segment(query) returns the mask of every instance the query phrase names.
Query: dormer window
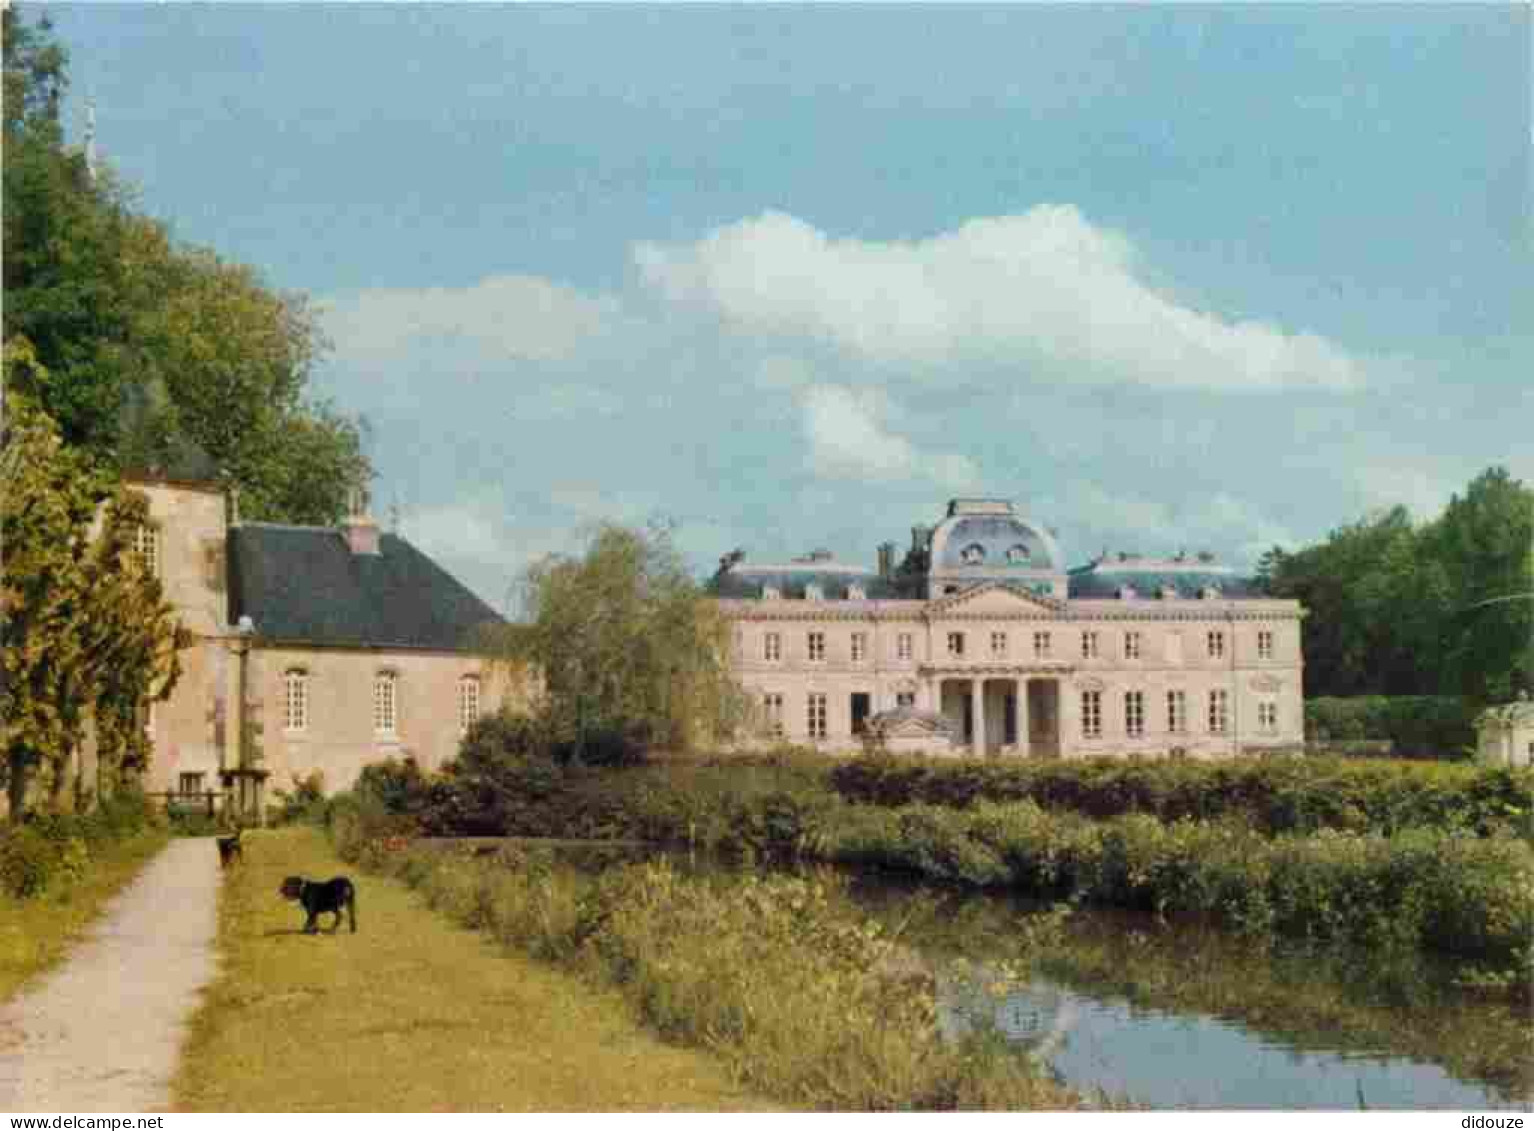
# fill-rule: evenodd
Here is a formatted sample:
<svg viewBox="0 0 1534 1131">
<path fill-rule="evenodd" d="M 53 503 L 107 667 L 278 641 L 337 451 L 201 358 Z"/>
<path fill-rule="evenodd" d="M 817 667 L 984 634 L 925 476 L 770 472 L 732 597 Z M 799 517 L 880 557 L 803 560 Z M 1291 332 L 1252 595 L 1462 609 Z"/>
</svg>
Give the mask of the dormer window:
<svg viewBox="0 0 1534 1131">
<path fill-rule="evenodd" d="M 820 584 L 812 583 L 806 586 L 805 593 L 805 599 L 812 601 L 819 601 L 824 599 L 824 593 L 823 588 Z"/>
<path fill-rule="evenodd" d="M 1157 591 L 1157 596 L 1162 599 L 1176 599 L 1179 595 L 1175 586 L 1171 585 L 1161 585 Z"/>
<path fill-rule="evenodd" d="M 1030 557 L 1030 552 L 1026 545 L 1020 543 L 1012 546 L 1006 552 L 1007 562 L 1014 564 L 1022 564 L 1027 563 Z"/>
<path fill-rule="evenodd" d="M 978 543 L 973 543 L 964 547 L 961 553 L 961 561 L 966 565 L 977 565 L 983 563 L 986 555 L 984 547 Z"/>
<path fill-rule="evenodd" d="M 1217 599 L 1223 594 L 1219 586 L 1215 584 L 1204 585 L 1200 590 L 1200 597 L 1203 599 Z"/>
<path fill-rule="evenodd" d="M 762 593 L 763 599 L 770 600 L 776 600 L 781 598 L 781 590 L 775 586 L 764 586 Z"/>
<path fill-rule="evenodd" d="M 866 599 L 866 589 L 861 585 L 857 584 L 853 584 L 848 586 L 848 600 L 862 600 Z"/>
<path fill-rule="evenodd" d="M 1116 596 L 1121 599 L 1132 599 L 1137 595 L 1134 586 L 1127 584 L 1119 586 L 1116 591 Z"/>
</svg>

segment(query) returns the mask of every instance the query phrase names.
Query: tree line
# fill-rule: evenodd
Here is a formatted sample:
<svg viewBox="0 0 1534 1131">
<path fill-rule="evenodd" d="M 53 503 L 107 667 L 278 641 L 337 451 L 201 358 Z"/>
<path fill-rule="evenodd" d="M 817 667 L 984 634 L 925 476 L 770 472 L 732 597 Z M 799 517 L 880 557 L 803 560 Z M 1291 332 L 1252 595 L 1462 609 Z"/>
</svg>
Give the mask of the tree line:
<svg viewBox="0 0 1534 1131">
<path fill-rule="evenodd" d="M 1462 695 L 1477 703 L 1506 701 L 1519 691 L 1534 689 L 1534 490 L 1495 465 L 1475 477 L 1438 517 L 1419 523 L 1400 505 L 1333 530 L 1325 541 L 1293 552 L 1274 547 L 1259 562 L 1258 581 L 1270 595 L 1298 599 L 1308 611 L 1302 629 L 1307 697 L 1374 695 Z"/>
</svg>

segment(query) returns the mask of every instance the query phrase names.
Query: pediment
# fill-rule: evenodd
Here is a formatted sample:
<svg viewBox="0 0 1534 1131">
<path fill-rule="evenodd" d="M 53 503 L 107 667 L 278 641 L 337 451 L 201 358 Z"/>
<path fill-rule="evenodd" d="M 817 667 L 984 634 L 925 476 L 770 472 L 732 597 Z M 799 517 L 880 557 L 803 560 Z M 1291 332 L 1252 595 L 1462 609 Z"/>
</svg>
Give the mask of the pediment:
<svg viewBox="0 0 1534 1131">
<path fill-rule="evenodd" d="M 963 614 L 967 615 L 1032 616 L 1062 612 L 1065 604 L 1057 599 L 1036 594 L 1002 582 L 990 582 L 929 603 L 929 615 Z"/>
</svg>

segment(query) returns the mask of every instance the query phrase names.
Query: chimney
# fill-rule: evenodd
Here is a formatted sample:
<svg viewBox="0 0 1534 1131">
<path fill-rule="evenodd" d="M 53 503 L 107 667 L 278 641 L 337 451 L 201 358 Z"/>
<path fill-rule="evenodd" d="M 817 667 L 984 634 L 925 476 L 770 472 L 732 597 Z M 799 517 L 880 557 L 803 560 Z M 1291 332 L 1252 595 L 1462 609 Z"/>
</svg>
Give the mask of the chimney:
<svg viewBox="0 0 1534 1131">
<path fill-rule="evenodd" d="M 349 493 L 349 513 L 343 522 L 341 529 L 352 555 L 378 555 L 380 551 L 380 534 L 378 526 L 370 515 L 366 490 L 358 486 Z"/>
<path fill-rule="evenodd" d="M 926 549 L 931 532 L 929 528 L 923 525 L 912 526 L 912 550 L 918 553 Z"/>
<path fill-rule="evenodd" d="M 895 542 L 886 542 L 879 545 L 878 550 L 878 572 L 881 578 L 887 579 L 893 576 L 895 567 L 894 561 L 896 549 Z"/>
</svg>

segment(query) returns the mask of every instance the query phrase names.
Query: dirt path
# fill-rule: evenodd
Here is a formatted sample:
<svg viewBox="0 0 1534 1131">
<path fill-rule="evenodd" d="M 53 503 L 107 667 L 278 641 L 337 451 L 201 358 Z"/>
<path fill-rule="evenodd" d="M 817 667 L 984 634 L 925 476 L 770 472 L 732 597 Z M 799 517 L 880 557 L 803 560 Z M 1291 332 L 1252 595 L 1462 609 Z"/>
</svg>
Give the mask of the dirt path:
<svg viewBox="0 0 1534 1131">
<path fill-rule="evenodd" d="M 163 1110 L 170 1104 L 169 1084 L 175 1070 L 187 1020 L 198 1003 L 198 991 L 214 976 L 219 872 L 212 839 L 175 839 L 113 903 L 67 961 L 33 989 L 0 1008 L 0 1109 L 15 1112 L 135 1112 Z"/>
</svg>

